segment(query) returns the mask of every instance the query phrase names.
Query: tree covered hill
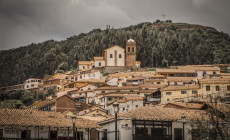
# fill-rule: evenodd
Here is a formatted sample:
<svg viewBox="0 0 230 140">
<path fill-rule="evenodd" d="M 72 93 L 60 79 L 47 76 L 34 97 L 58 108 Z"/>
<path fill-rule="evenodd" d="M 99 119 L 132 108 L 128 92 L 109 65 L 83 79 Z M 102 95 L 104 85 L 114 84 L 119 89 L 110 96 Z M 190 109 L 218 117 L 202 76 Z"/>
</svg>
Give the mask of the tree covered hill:
<svg viewBox="0 0 230 140">
<path fill-rule="evenodd" d="M 50 40 L 37 44 L 33 43 L 27 46 L 21 47 L 14 49 L 0 51 L 0 87 L 23 83 L 27 78 L 41 78 L 45 75 L 53 74 L 57 70 L 61 72 L 68 70 L 73 70 L 77 69 L 78 61 L 81 60 L 89 60 L 96 56 L 101 56 L 104 49 L 116 44 L 125 47 L 126 41 L 130 38 L 136 40 L 137 46 L 137 60 L 142 61 L 142 67 L 166 67 L 172 65 L 203 64 L 209 64 L 230 63 L 230 38 L 228 34 L 216 31 L 214 28 L 182 23 L 176 23 L 155 21 L 157 22 L 151 23 L 146 22 L 136 25 L 132 25 L 128 27 L 116 29 L 112 28 L 108 28 L 104 30 L 99 29 L 95 29 L 88 33 L 81 33 L 80 35 L 71 37 L 63 41 L 58 41 Z"/>
</svg>

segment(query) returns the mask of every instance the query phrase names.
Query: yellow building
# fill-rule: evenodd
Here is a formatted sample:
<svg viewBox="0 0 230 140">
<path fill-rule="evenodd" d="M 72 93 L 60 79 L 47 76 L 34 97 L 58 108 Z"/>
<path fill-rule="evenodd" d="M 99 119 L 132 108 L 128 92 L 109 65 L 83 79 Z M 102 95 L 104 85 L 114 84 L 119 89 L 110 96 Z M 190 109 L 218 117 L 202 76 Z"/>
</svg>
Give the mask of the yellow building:
<svg viewBox="0 0 230 140">
<path fill-rule="evenodd" d="M 200 92 L 201 97 L 205 98 L 209 95 L 212 95 L 214 97 L 215 95 L 219 95 L 223 93 L 227 93 L 230 92 L 230 78 L 214 78 L 210 79 L 201 79 L 200 78 L 199 83 L 201 86 L 201 94 Z"/>
<path fill-rule="evenodd" d="M 201 91 L 198 85 L 190 84 L 186 84 L 188 85 L 178 86 L 168 86 L 162 89 L 161 92 L 161 103 L 165 103 L 173 101 L 177 99 L 181 99 L 191 97 L 195 97 L 199 95 Z"/>
</svg>

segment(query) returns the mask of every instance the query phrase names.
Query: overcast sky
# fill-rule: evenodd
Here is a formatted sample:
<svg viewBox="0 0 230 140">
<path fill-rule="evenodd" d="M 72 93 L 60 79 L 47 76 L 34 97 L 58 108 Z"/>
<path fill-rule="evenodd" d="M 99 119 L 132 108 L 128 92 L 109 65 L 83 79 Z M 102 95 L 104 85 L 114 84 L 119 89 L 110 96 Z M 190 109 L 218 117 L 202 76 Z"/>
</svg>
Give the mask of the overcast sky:
<svg viewBox="0 0 230 140">
<path fill-rule="evenodd" d="M 33 43 L 36 43 L 51 39 L 58 40 L 64 40 L 69 37 L 83 32 L 86 33 L 96 28 L 106 29 L 106 25 L 110 25 L 115 28 L 124 27 L 144 22 L 153 22 L 157 19 L 163 19 L 161 15 L 166 14 L 165 19 L 170 19 L 174 22 L 183 22 L 208 26 L 215 27 L 218 31 L 222 31 L 229 34 L 230 32 L 230 0 L 0 0 L 0 50 L 4 50 L 12 48 L 15 48 Z"/>
</svg>

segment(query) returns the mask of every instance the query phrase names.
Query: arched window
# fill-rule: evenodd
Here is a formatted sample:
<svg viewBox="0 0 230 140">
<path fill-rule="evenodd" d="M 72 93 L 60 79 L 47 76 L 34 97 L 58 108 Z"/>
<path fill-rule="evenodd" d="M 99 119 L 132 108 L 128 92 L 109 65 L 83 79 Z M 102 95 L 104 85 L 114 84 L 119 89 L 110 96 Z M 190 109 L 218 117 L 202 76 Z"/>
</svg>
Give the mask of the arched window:
<svg viewBox="0 0 230 140">
<path fill-rule="evenodd" d="M 130 47 L 128 47 L 128 52 L 130 52 Z"/>
<path fill-rule="evenodd" d="M 113 56 L 114 55 L 110 54 L 110 58 L 113 58 Z"/>
<path fill-rule="evenodd" d="M 101 62 L 100 61 L 98 65 L 101 66 Z"/>
<path fill-rule="evenodd" d="M 119 58 L 122 58 L 122 56 L 123 55 L 119 54 Z"/>
<path fill-rule="evenodd" d="M 132 52 L 134 52 L 134 47 L 132 47 Z"/>
</svg>

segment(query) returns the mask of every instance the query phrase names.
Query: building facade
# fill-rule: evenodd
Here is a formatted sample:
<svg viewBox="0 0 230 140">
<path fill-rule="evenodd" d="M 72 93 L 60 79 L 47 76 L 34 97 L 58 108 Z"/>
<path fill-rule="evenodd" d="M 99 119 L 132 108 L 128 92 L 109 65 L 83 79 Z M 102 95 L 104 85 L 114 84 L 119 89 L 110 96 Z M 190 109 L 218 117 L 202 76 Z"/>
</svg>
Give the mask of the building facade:
<svg viewBox="0 0 230 140">
<path fill-rule="evenodd" d="M 132 67 L 140 67 L 141 63 L 140 61 L 136 61 L 136 43 L 133 39 L 129 39 L 126 43 L 126 48 L 120 47 L 122 46 L 116 45 L 112 46 L 104 50 L 103 49 L 102 57 L 94 57 L 94 61 L 80 61 L 78 62 L 78 66 L 79 70 L 86 69 L 88 69 L 100 67 L 125 67 L 123 66 Z"/>
</svg>

